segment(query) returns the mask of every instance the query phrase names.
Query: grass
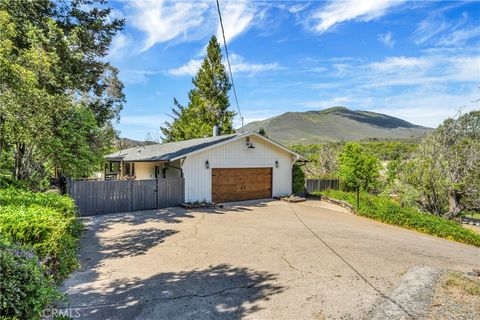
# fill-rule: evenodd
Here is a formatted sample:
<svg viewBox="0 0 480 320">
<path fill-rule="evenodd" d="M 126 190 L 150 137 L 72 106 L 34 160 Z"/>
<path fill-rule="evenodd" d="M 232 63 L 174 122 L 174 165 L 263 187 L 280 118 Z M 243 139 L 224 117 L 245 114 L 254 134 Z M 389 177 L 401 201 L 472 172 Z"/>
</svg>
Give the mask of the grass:
<svg viewBox="0 0 480 320">
<path fill-rule="evenodd" d="M 480 280 L 474 280 L 467 277 L 460 273 L 456 272 L 450 272 L 447 277 L 446 281 L 443 285 L 443 288 L 448 289 L 452 289 L 459 290 L 467 294 L 480 297 Z"/>
<path fill-rule="evenodd" d="M 444 219 L 440 217 L 418 211 L 415 207 L 403 207 L 398 203 L 388 198 L 371 195 L 363 192 L 360 196 L 360 208 L 356 209 L 357 214 L 363 216 L 386 223 L 418 231 L 423 233 L 480 247 L 480 234 L 465 228 L 456 222 Z M 318 194 L 323 194 L 333 198 L 345 201 L 354 206 L 356 205 L 356 198 L 354 193 L 332 190 L 328 190 Z"/>
<path fill-rule="evenodd" d="M 476 219 L 480 219 L 480 213 L 468 212 L 469 213 L 465 213 L 465 217 L 475 218 Z"/>
</svg>

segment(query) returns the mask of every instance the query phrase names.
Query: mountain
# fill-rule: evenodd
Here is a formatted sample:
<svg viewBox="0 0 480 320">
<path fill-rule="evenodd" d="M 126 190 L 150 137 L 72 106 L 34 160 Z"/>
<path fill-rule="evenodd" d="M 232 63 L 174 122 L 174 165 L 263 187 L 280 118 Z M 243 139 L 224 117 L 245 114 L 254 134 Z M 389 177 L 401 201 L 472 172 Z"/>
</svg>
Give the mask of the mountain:
<svg viewBox="0 0 480 320">
<path fill-rule="evenodd" d="M 374 112 L 353 110 L 343 107 L 334 107 L 327 109 L 318 111 L 296 112 L 288 112 L 265 120 L 252 122 L 244 126 L 244 131 L 257 131 L 261 128 L 265 129 L 267 135 L 271 138 L 286 145 L 295 144 L 308 144 L 335 141 L 367 140 L 371 139 L 386 140 L 407 140 L 418 139 L 426 134 L 431 128 L 419 126 L 398 118 Z"/>
<path fill-rule="evenodd" d="M 147 141 L 143 141 L 135 140 L 127 138 L 119 138 L 115 140 L 115 147 L 121 150 L 139 146 L 143 146 L 147 145 L 154 144 L 154 142 Z"/>
</svg>

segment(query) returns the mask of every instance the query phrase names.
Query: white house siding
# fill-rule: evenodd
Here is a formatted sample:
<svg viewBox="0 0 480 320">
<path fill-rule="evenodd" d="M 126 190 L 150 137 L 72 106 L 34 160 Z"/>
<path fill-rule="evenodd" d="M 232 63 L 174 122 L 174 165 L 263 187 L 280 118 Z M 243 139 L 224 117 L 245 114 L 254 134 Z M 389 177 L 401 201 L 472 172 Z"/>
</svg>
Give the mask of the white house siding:
<svg viewBox="0 0 480 320">
<path fill-rule="evenodd" d="M 273 167 L 272 188 L 273 196 L 282 196 L 291 194 L 292 190 L 292 167 L 294 156 L 282 149 L 255 136 L 250 136 L 251 141 L 255 147 L 254 149 L 247 148 L 245 138 L 217 147 L 213 148 L 186 158 L 183 165 L 183 169 L 185 180 L 185 200 L 189 202 L 206 200 L 211 201 L 212 186 L 211 181 L 212 168 L 226 168 Z M 210 168 L 206 169 L 205 161 L 209 161 Z M 275 163 L 278 159 L 279 165 L 277 169 Z"/>
<path fill-rule="evenodd" d="M 154 170 L 155 165 L 158 165 L 158 163 L 146 162 L 136 162 L 135 165 L 135 173 L 136 179 L 140 180 L 147 179 L 155 179 Z"/>
<path fill-rule="evenodd" d="M 135 173 L 136 179 L 140 180 L 149 179 L 155 179 L 155 166 L 160 166 L 161 170 L 167 166 L 166 177 L 179 177 L 181 173 L 180 174 L 180 170 L 172 168 L 168 168 L 168 164 L 157 162 L 135 162 Z M 174 161 L 170 165 L 179 168 L 180 166 L 180 161 Z"/>
</svg>

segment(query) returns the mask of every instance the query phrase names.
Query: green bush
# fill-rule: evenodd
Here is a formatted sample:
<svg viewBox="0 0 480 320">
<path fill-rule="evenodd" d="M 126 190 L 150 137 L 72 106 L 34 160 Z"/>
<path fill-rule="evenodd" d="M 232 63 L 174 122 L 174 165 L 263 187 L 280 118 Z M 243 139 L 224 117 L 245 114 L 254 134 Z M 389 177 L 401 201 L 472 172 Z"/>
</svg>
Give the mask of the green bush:
<svg viewBox="0 0 480 320">
<path fill-rule="evenodd" d="M 471 230 L 465 228 L 453 221 L 443 219 L 443 218 L 429 214 L 423 213 L 412 207 L 404 207 L 389 198 L 370 195 L 363 192 L 360 196 L 360 207 L 357 211 L 357 214 L 383 222 L 422 232 L 428 234 L 480 247 L 480 235 Z M 357 204 L 355 194 L 336 190 L 328 190 L 320 193 L 328 196 L 337 199 L 346 201 L 353 205 Z"/>
<path fill-rule="evenodd" d="M 56 288 L 54 280 L 51 276 L 46 275 L 44 268 L 39 259 L 32 251 L 32 249 L 25 246 L 9 245 L 0 242 L 0 272 L 1 270 L 0 285 L 1 290 L 0 299 L 0 314 L 2 319 L 41 319 L 41 311 L 47 306 L 51 305 L 53 301 L 62 297 Z"/>
<path fill-rule="evenodd" d="M 75 205 L 71 198 L 53 193 L 36 193 L 11 188 L 4 190 L 0 190 L 0 234 L 5 242 L 16 243 L 31 246 L 42 262 L 48 269 L 49 273 L 56 279 L 64 279 L 78 264 L 76 255 L 81 226 L 76 216 Z"/>
<path fill-rule="evenodd" d="M 302 169 L 300 165 L 296 164 L 293 165 L 292 178 L 292 190 L 294 194 L 301 194 L 305 192 L 305 174 Z"/>
<path fill-rule="evenodd" d="M 76 209 L 74 201 L 69 196 L 63 196 L 53 192 L 32 192 L 17 188 L 8 188 L 6 189 L 0 190 L 0 206 L 12 205 L 17 206 L 23 206 L 38 205 L 54 209 L 66 216 L 71 217 L 76 217 Z"/>
</svg>

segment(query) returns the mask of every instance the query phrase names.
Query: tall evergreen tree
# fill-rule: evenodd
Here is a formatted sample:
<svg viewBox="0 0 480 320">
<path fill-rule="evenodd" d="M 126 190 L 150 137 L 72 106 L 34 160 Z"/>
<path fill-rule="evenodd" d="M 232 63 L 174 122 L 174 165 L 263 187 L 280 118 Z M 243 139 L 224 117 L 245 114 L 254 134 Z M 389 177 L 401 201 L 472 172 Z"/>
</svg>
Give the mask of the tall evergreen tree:
<svg viewBox="0 0 480 320">
<path fill-rule="evenodd" d="M 166 122 L 165 126 L 161 127 L 165 142 L 177 141 L 208 136 L 212 135 L 212 130 L 213 126 L 218 126 L 220 134 L 228 134 L 234 132 L 233 123 L 233 119 L 235 112 L 228 110 L 230 105 L 228 93 L 231 87 L 231 84 L 224 65 L 222 63 L 222 57 L 220 45 L 215 36 L 212 36 L 207 47 L 207 55 L 203 61 L 201 67 L 196 75 L 192 80 L 194 87 L 188 94 L 189 102 L 187 106 L 181 106 L 175 98 L 174 101 L 172 122 Z"/>
</svg>

